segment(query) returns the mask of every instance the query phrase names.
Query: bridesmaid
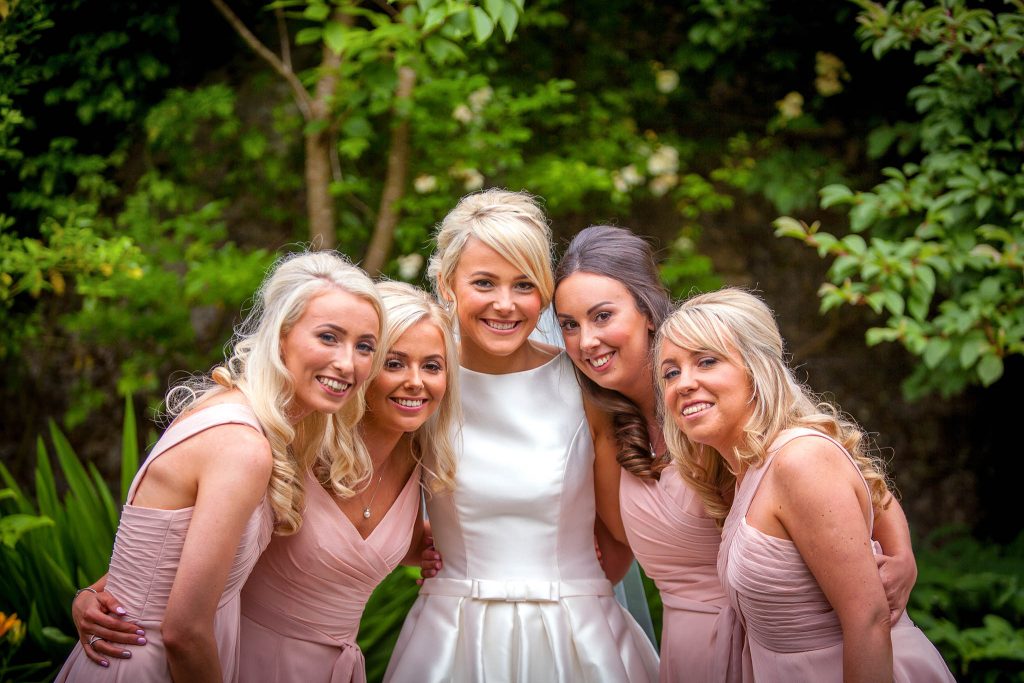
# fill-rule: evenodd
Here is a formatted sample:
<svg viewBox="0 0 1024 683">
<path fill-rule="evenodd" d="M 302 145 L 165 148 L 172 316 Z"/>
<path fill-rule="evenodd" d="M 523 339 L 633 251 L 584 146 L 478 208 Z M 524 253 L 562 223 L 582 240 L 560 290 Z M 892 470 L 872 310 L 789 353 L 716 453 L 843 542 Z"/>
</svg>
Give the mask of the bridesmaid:
<svg viewBox="0 0 1024 683">
<path fill-rule="evenodd" d="M 135 477 L 124 506 L 108 574 L 78 594 L 72 608 L 81 638 L 58 677 L 58 681 L 238 681 L 239 590 L 268 542 L 276 519 L 278 533 L 291 534 L 299 528 L 306 490 L 295 482 L 295 473 L 314 463 L 330 474 L 326 481 L 337 491 L 348 492 L 347 482 L 365 478 L 371 463 L 357 447 L 352 433 L 361 410 L 362 383 L 371 373 L 382 318 L 379 297 L 367 276 L 333 251 L 283 257 L 260 286 L 254 307 L 238 330 L 229 359 L 197 386 L 181 385 L 168 392 L 167 407 L 174 420 Z"/>
<path fill-rule="evenodd" d="M 295 535 L 275 538 L 260 559 L 242 592 L 241 680 L 261 682 L 345 683 L 365 681 L 365 664 L 356 641 L 361 616 L 372 591 L 401 561 L 418 562 L 421 522 L 419 518 L 421 478 L 429 492 L 451 489 L 455 463 L 448 432 L 460 419 L 456 376 L 457 352 L 448 314 L 424 292 L 406 284 L 387 282 L 378 285 L 386 316 L 383 368 L 366 391 L 367 410 L 358 428 L 374 464 L 371 484 L 354 496 L 340 498 L 319 485 L 313 471 L 306 471 L 306 486 L 309 491 L 302 529 Z"/>
<path fill-rule="evenodd" d="M 759 298 L 741 290 L 725 289 L 687 299 L 661 326 L 656 342 L 656 364 L 666 418 L 664 434 L 675 463 L 688 474 L 713 517 L 727 513 L 717 569 L 731 604 L 745 623 L 751 676 L 758 681 L 954 681 L 940 655 L 905 614 L 893 624 L 876 564 L 877 544 L 871 541 L 876 512 L 892 504 L 880 462 L 866 455 L 862 429 L 797 383 L 784 359 L 783 342 L 771 311 Z M 735 474 L 735 492 L 723 486 Z"/>
<path fill-rule="evenodd" d="M 555 308 L 566 346 L 586 395 L 612 417 L 598 437 L 612 441 L 612 449 L 599 449 L 594 469 L 598 512 L 615 538 L 628 542 L 645 571 L 657 584 L 664 604 L 660 680 L 735 681 L 741 678 L 742 630 L 735 619 L 715 569 L 722 534 L 716 521 L 705 512 L 702 500 L 675 465 L 670 464 L 657 413 L 657 400 L 652 363 L 654 333 L 672 309 L 670 299 L 661 282 L 649 243 L 625 229 L 595 225 L 576 234 L 555 270 Z M 891 590 L 892 609 L 897 617 L 904 608 L 917 573 L 905 520 L 897 504 L 884 515 L 888 523 L 876 530 L 894 556 L 879 556 L 880 569 Z"/>
</svg>

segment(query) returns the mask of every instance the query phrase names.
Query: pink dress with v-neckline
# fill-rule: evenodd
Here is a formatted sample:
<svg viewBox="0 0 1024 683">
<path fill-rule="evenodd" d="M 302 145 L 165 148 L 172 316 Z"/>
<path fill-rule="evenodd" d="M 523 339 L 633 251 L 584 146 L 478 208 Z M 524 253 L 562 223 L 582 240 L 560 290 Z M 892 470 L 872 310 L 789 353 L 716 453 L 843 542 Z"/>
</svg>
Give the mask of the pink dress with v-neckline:
<svg viewBox="0 0 1024 683">
<path fill-rule="evenodd" d="M 249 406 L 233 403 L 220 403 L 201 409 L 169 427 L 157 443 L 133 480 L 120 518 L 105 589 L 128 611 L 126 619 L 145 628 L 147 644 L 143 646 L 123 646 L 133 653 L 130 659 L 107 658 L 110 668 L 102 668 L 86 657 L 79 641 L 55 681 L 105 683 L 169 683 L 171 678 L 161 634 L 161 626 L 191 520 L 194 507 L 168 510 L 132 506 L 136 490 L 153 462 L 174 446 L 210 428 L 225 424 L 245 424 L 262 433 L 261 427 Z M 214 633 L 224 681 L 239 681 L 239 594 L 258 557 L 270 540 L 273 529 L 273 514 L 265 496 L 252 514 L 243 532 L 214 619 Z"/>
<path fill-rule="evenodd" d="M 294 535 L 275 537 L 254 569 L 242 592 L 242 636 L 241 679 L 263 683 L 344 683 L 365 681 L 365 662 L 355 641 L 363 611 L 372 592 L 408 553 L 419 509 L 420 471 L 417 467 L 384 517 L 365 539 L 309 471 L 306 475 L 306 505 L 300 530 Z"/>
<path fill-rule="evenodd" d="M 769 454 L 763 466 L 747 471 L 738 489 L 726 522 L 718 562 L 718 571 L 730 601 L 746 628 L 747 644 L 744 679 L 767 683 L 814 680 L 824 683 L 841 683 L 843 679 L 843 636 L 838 617 L 792 541 L 767 535 L 746 523 L 746 514 L 764 476 L 779 451 L 793 439 L 806 437 L 826 439 L 838 447 L 856 468 L 848 452 L 834 439 L 812 429 L 792 429 L 781 432 L 769 449 Z M 904 613 L 891 630 L 893 661 L 893 680 L 897 683 L 952 683 L 954 679 L 938 651 Z M 873 547 L 877 555 L 881 550 L 876 541 Z M 874 516 L 872 510 L 870 526 L 873 530 Z"/>
<path fill-rule="evenodd" d="M 736 683 L 740 680 L 743 634 L 716 572 L 716 561 L 721 540 L 721 531 L 705 511 L 702 499 L 686 484 L 675 464 L 662 470 L 659 480 L 641 479 L 625 471 L 621 473 L 619 495 L 621 516 L 629 544 L 639 564 L 658 587 L 663 605 L 659 679 L 664 683 L 685 680 L 697 683 Z"/>
</svg>

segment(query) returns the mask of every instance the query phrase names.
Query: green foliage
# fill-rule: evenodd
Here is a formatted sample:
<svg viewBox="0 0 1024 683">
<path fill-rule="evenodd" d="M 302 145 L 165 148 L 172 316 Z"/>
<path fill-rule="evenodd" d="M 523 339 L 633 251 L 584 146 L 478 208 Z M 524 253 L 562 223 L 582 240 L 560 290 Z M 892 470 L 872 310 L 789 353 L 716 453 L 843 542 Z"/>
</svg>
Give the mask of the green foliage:
<svg viewBox="0 0 1024 683">
<path fill-rule="evenodd" d="M 866 305 L 887 316 L 886 323 L 867 332 L 868 344 L 895 340 L 921 359 L 904 388 L 912 397 L 936 390 L 948 396 L 970 384 L 990 385 L 1002 376 L 1005 357 L 1024 353 L 1024 169 L 1024 13 L 1019 2 L 1008 3 L 1017 9 L 1001 13 L 969 8 L 961 1 L 932 6 L 919 2 L 880 4 L 859 0 L 862 43 L 879 58 L 894 50 L 914 49 L 915 62 L 926 72 L 922 82 L 907 95 L 921 118 L 876 132 L 871 149 L 881 156 L 899 139 L 903 165 L 884 169 L 887 180 L 862 193 L 837 183 L 821 189 L 821 207 L 848 207 L 851 235 L 843 239 L 785 217 L 776 221 L 777 235 L 797 238 L 835 260 L 820 291 L 823 311 L 843 304 Z"/>
<path fill-rule="evenodd" d="M 58 494 L 58 478 L 51 465 L 50 455 L 42 438 L 38 438 L 34 496 L 27 495 L 15 481 L 6 467 L 0 462 L 0 478 L 6 488 L 0 491 L 0 526 L 3 536 L 0 546 L 0 574 L 6 578 L 0 586 L 0 610 L 26 615 L 29 646 L 17 656 L 36 663 L 43 657 L 55 662 L 62 661 L 76 640 L 70 616 L 70 603 L 76 588 L 93 582 L 107 571 L 119 514 L 112 493 L 93 464 L 84 467 L 60 431 L 51 421 L 50 434 L 53 451 L 59 465 L 60 478 L 68 485 L 63 498 Z M 121 468 L 128 482 L 138 468 L 138 449 L 132 400 L 128 397 L 125 404 L 124 439 L 121 450 Z M 49 666 L 34 663 L 32 667 Z"/>
<path fill-rule="evenodd" d="M 1004 548 L 984 544 L 972 538 L 961 527 L 936 531 L 918 550 L 919 577 L 908 606 L 910 616 L 942 653 L 959 681 L 1024 681 L 1024 536 Z"/>
<path fill-rule="evenodd" d="M 373 682 L 382 680 L 406 615 L 417 597 L 419 588 L 416 582 L 420 575 L 420 568 L 399 566 L 375 590 L 367 603 L 359 629 L 358 644 L 365 656 L 367 681 Z"/>
</svg>

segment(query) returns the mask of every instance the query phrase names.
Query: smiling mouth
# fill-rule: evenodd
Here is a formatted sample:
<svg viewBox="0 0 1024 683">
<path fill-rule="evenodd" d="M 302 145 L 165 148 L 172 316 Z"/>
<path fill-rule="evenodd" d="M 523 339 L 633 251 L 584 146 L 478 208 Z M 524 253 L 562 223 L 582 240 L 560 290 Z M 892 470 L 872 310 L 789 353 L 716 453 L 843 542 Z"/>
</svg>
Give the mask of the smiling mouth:
<svg viewBox="0 0 1024 683">
<path fill-rule="evenodd" d="M 344 383 L 329 377 L 319 376 L 315 378 L 321 385 L 331 393 L 340 395 L 345 393 L 353 385 L 350 383 Z"/>
<path fill-rule="evenodd" d="M 389 400 L 404 408 L 412 409 L 416 409 L 420 408 L 426 404 L 427 400 L 425 399 L 390 398 Z"/>
<path fill-rule="evenodd" d="M 682 416 L 691 416 L 702 412 L 712 407 L 715 404 L 705 402 L 689 405 L 682 410 Z"/>
<path fill-rule="evenodd" d="M 511 331 L 520 325 L 520 321 L 504 321 L 484 319 L 481 321 L 491 329 L 498 331 Z"/>
<path fill-rule="evenodd" d="M 610 361 L 614 353 L 615 352 L 610 352 L 599 357 L 587 359 L 587 362 L 595 369 L 600 369 L 605 367 Z"/>
</svg>

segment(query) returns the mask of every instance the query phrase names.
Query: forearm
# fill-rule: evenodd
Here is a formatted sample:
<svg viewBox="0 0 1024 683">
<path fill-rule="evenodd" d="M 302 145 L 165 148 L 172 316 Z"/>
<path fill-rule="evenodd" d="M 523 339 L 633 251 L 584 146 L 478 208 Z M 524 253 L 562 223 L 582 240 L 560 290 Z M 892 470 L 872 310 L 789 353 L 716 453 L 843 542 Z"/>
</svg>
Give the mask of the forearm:
<svg viewBox="0 0 1024 683">
<path fill-rule="evenodd" d="M 595 527 L 595 533 L 600 554 L 602 567 L 607 578 L 614 584 L 619 582 L 626 574 L 633 560 L 633 553 L 627 544 L 617 541 L 599 520 Z"/>
<path fill-rule="evenodd" d="M 893 681 L 892 651 L 890 630 L 888 624 L 888 614 L 884 613 L 880 619 L 852 628 L 843 627 L 843 683 L 877 683 Z"/>
<path fill-rule="evenodd" d="M 180 683 L 219 683 L 223 680 L 216 642 L 212 632 L 205 633 L 195 632 L 168 634 L 165 629 L 165 643 L 168 663 L 173 681 Z"/>
<path fill-rule="evenodd" d="M 884 554 L 895 557 L 915 563 L 908 521 L 903 510 L 898 501 L 890 496 L 890 503 L 887 508 L 876 510 L 875 523 L 873 533 L 874 538 L 882 547 Z"/>
</svg>

